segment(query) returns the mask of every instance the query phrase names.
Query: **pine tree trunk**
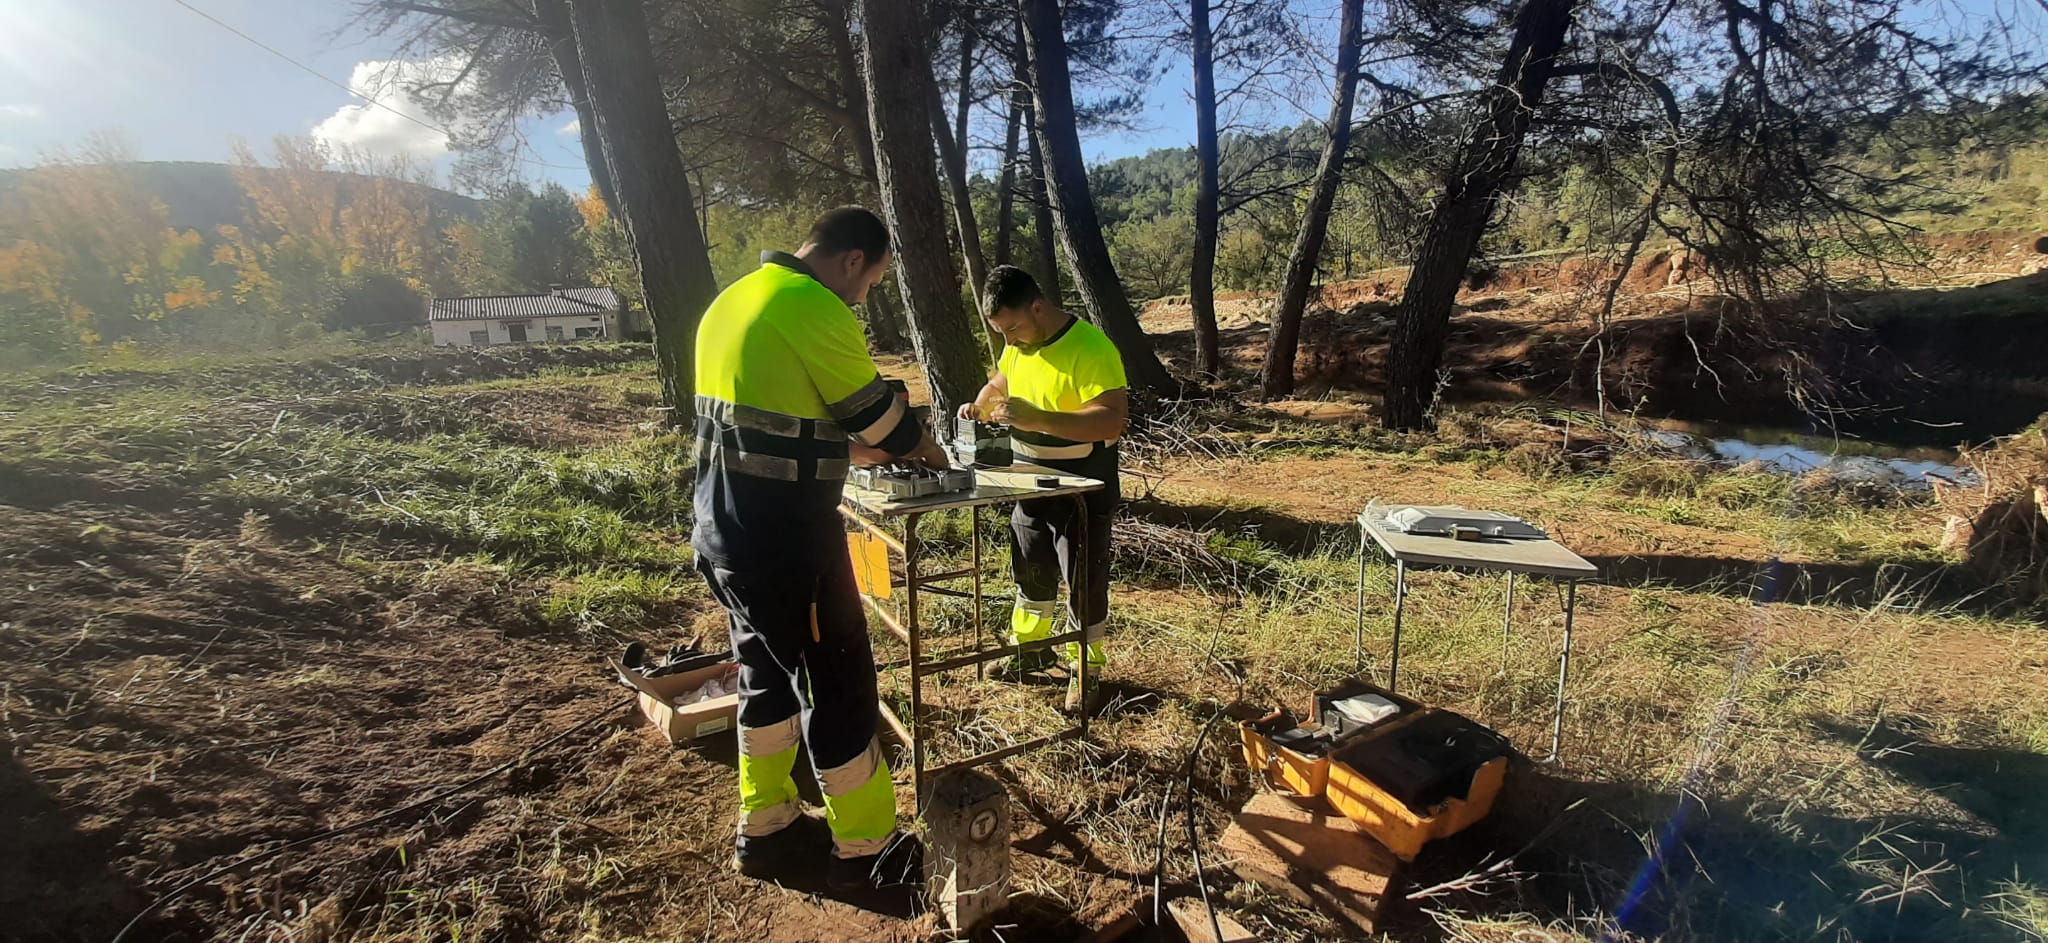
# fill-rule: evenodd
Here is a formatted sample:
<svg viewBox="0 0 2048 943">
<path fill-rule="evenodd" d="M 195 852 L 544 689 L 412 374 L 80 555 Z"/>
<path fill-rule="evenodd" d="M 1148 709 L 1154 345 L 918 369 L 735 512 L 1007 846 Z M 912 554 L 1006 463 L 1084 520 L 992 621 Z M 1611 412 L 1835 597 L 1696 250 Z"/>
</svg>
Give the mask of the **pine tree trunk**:
<svg viewBox="0 0 2048 943">
<path fill-rule="evenodd" d="M 574 30 L 568 12 L 559 0 L 543 0 L 536 4 L 535 13 L 578 122 L 579 142 L 595 188 L 611 217 L 617 220 L 621 212 L 596 129 L 596 119 L 591 107 L 581 59 L 577 52 Z"/>
<path fill-rule="evenodd" d="M 901 310 L 892 294 L 893 286 L 885 282 L 870 291 L 863 306 L 866 323 L 872 345 L 878 350 L 888 353 L 904 353 L 910 346 L 904 336 L 905 332 Z"/>
<path fill-rule="evenodd" d="M 1028 125 L 1035 123 L 1035 106 L 1025 114 L 1029 174 L 1030 200 L 1032 205 L 1037 275 L 1043 291 L 1054 299 L 1062 298 L 1061 271 L 1058 262 L 1058 241 L 1051 199 L 1048 192 L 1046 164 L 1038 136 Z"/>
<path fill-rule="evenodd" d="M 1004 343 L 999 333 L 980 316 L 982 287 L 987 279 L 987 269 L 978 222 L 974 215 L 971 192 L 966 176 L 966 160 L 964 152 L 947 123 L 937 87 L 933 82 L 931 100 L 932 132 L 939 146 L 941 161 L 950 191 L 953 217 L 969 282 L 969 292 L 992 361 L 1000 356 Z"/>
<path fill-rule="evenodd" d="M 1056 300 L 1062 298 L 1057 251 L 1057 240 L 1050 198 L 1047 193 L 1045 163 L 1038 136 L 1034 130 L 1036 109 L 1029 60 L 1028 42 L 1020 17 L 1015 34 L 1014 79 L 1019 86 L 1016 98 L 1020 111 L 1021 131 L 1025 140 L 1026 156 L 1021 168 L 1026 177 L 1026 196 L 1032 210 L 1035 262 L 1024 267 L 1032 270 L 1045 293 Z"/>
<path fill-rule="evenodd" d="M 1190 301 L 1196 332 L 1196 366 L 1199 376 L 1212 379 L 1221 373 L 1220 340 L 1214 298 L 1214 269 L 1219 233 L 1219 153 L 1216 120 L 1216 100 L 1209 0 L 1190 0 L 1190 13 L 1197 138 L 1198 177 L 1195 201 L 1195 238 L 1190 275 Z"/>
<path fill-rule="evenodd" d="M 1061 242 L 1085 304 L 1094 312 L 1096 322 L 1117 346 L 1124 362 L 1127 379 L 1134 389 L 1165 395 L 1176 389 L 1138 320 L 1114 268 L 1089 189 L 1075 119 L 1067 50 L 1058 0 L 1021 0 L 1035 90 L 1034 136 L 1039 138 L 1046 166 L 1047 186 Z"/>
<path fill-rule="evenodd" d="M 1010 264 L 1012 239 L 1015 222 L 1015 209 L 1016 165 L 1019 141 L 1019 128 L 1024 107 L 1015 99 L 1018 94 L 1026 94 L 1019 85 L 1019 92 L 1013 93 L 1008 112 L 1001 172 L 999 177 L 997 218 L 995 227 L 996 239 L 993 262 L 998 266 Z"/>
<path fill-rule="evenodd" d="M 1576 0 L 1526 0 L 1517 14 L 1510 47 L 1496 82 L 1484 93 L 1484 117 L 1466 138 L 1427 223 L 1422 243 L 1397 311 L 1390 352 L 1390 377 L 1384 405 L 1384 423 L 1389 429 L 1414 430 L 1428 427 L 1456 294 L 1465 278 L 1470 260 L 1486 230 L 1502 188 L 1511 175 L 1535 108 L 1539 106 L 1571 24 Z"/>
<path fill-rule="evenodd" d="M 896 0 L 861 0 L 861 44 L 882 204 L 894 237 L 896 273 L 908 314 L 912 342 L 929 384 L 936 416 L 948 413 L 960 403 L 970 402 L 986 379 L 980 347 L 967 323 L 944 222 L 945 208 L 935 172 L 938 162 L 933 152 L 933 108 L 936 92 L 916 6 Z"/>
<path fill-rule="evenodd" d="M 953 138 L 963 158 L 969 148 L 969 128 L 972 97 L 972 82 L 976 33 L 971 22 L 963 17 L 961 24 L 962 34 L 960 46 L 961 56 L 957 78 L 957 95 L 953 131 Z"/>
<path fill-rule="evenodd" d="M 856 130 L 853 143 L 865 177 L 872 185 L 879 185 L 864 81 L 859 66 L 859 60 L 843 3 L 820 4 L 830 41 L 833 47 L 839 87 L 844 95 L 847 111 L 852 117 Z"/>
<path fill-rule="evenodd" d="M 655 64 L 641 0 L 540 0 L 540 4 L 566 3 L 595 127 L 584 131 L 597 135 L 618 203 L 619 221 L 635 251 L 644 302 L 652 321 L 664 403 L 669 407 L 671 425 L 694 424 L 694 341 L 699 320 L 718 290 L 696 217 L 691 182 L 679 153 Z"/>
<path fill-rule="evenodd" d="M 1262 393 L 1269 399 L 1291 395 L 1295 386 L 1295 364 L 1301 321 L 1315 277 L 1349 141 L 1362 39 L 1362 0 L 1343 0 L 1335 86 L 1325 145 L 1306 211 L 1291 254 L 1278 306 L 1269 335 L 1262 380 Z"/>
</svg>

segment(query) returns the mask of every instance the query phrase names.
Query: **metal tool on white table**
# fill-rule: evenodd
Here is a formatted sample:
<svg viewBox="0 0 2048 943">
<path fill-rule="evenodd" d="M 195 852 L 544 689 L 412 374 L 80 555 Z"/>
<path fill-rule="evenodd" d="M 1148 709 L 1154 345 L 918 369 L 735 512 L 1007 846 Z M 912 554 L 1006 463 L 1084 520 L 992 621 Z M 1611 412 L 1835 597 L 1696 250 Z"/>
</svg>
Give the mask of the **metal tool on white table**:
<svg viewBox="0 0 2048 943">
<path fill-rule="evenodd" d="M 972 469 L 958 468 L 935 470 L 908 463 L 893 464 L 854 468 L 848 477 L 855 486 L 896 498 L 911 498 L 973 490 L 975 483 Z"/>
</svg>

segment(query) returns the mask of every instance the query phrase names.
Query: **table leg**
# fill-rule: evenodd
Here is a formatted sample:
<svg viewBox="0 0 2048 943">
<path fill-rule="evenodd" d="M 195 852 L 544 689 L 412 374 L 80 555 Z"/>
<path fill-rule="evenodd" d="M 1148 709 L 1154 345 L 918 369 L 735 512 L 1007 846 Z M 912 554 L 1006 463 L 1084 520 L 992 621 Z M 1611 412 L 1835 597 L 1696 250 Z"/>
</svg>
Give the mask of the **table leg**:
<svg viewBox="0 0 2048 943">
<path fill-rule="evenodd" d="M 1392 653 L 1390 666 L 1388 691 L 1392 692 L 1397 691 L 1401 649 L 1406 589 L 1406 563 L 1398 559 L 1395 562 L 1396 573 L 1395 584 L 1395 603 L 1392 636 Z"/>
<path fill-rule="evenodd" d="M 1500 671 L 1504 676 L 1508 663 L 1515 590 L 1516 574 L 1511 570 L 1507 576 L 1506 600 L 1504 608 L 1503 621 L 1503 645 Z"/>
<path fill-rule="evenodd" d="M 982 595 L 982 556 L 979 527 L 979 506 L 969 508 L 970 542 L 972 550 L 972 564 L 973 574 L 971 580 L 974 629 L 974 648 L 979 651 L 985 639 L 985 630 Z M 986 680 L 986 663 L 979 663 L 976 667 L 978 680 Z"/>
<path fill-rule="evenodd" d="M 1087 590 L 1074 579 L 1076 575 L 1085 580 L 1092 580 L 1089 569 L 1089 524 L 1086 496 L 1077 494 L 1074 498 L 1076 508 L 1077 538 L 1073 543 L 1074 567 L 1068 578 L 1070 591 L 1070 615 L 1074 613 L 1073 599 L 1087 599 Z M 1090 708 L 1088 696 L 1090 642 L 1086 632 L 1087 626 L 1081 624 L 1082 636 L 1078 642 L 1077 677 L 1082 693 L 1078 725 L 1081 737 L 1085 739 L 1088 731 Z"/>
<path fill-rule="evenodd" d="M 912 781 L 914 801 L 922 803 L 922 783 L 924 767 L 924 741 L 926 732 L 923 720 L 921 688 L 923 677 L 920 608 L 918 604 L 919 577 L 918 572 L 919 543 L 917 530 L 923 514 L 914 513 L 906 516 L 904 527 L 905 584 L 904 621 L 908 636 L 910 685 L 910 710 L 907 722 L 911 735 Z"/>
<path fill-rule="evenodd" d="M 1356 591 L 1356 612 L 1354 654 L 1354 675 L 1363 675 L 1363 634 L 1365 618 L 1365 597 L 1366 593 L 1367 555 L 1370 538 L 1364 531 L 1364 525 L 1361 525 L 1361 544 L 1358 555 L 1358 575 Z"/>
<path fill-rule="evenodd" d="M 1561 754 L 1561 739 L 1565 701 L 1565 692 L 1569 672 L 1576 603 L 1576 579 L 1567 583 L 1566 617 L 1558 683 L 1555 700 L 1552 747 L 1551 756 L 1544 762 L 1549 763 L 1557 762 Z"/>
</svg>

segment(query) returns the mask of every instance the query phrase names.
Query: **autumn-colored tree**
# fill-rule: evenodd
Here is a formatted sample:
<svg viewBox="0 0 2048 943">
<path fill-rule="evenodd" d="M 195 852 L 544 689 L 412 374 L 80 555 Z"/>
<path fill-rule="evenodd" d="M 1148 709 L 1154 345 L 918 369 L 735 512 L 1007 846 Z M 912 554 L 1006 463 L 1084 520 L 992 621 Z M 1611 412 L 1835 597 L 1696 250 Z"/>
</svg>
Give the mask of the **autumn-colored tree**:
<svg viewBox="0 0 2048 943">
<path fill-rule="evenodd" d="M 577 200 L 576 206 L 583 223 L 577 235 L 591 258 L 590 273 L 595 284 L 614 289 L 630 306 L 639 307 L 642 303 L 639 280 L 632 250 L 624 230 L 610 215 L 606 203 L 594 184 L 582 199 Z"/>
<path fill-rule="evenodd" d="M 89 138 L 76 156 L 60 153 L 23 179 L 5 216 L 22 258 L 33 255 L 40 286 L 33 291 L 74 326 L 82 342 L 162 337 L 167 318 L 213 301 L 215 296 L 203 277 L 207 259 L 199 233 L 173 229 L 165 203 L 138 187 L 133 175 L 134 149 L 116 135 L 97 135 Z M 29 272 L 24 263 L 16 271 Z"/>
<path fill-rule="evenodd" d="M 57 275 L 56 260 L 49 249 L 26 239 L 0 245 L 0 334 L 9 340 L 0 347 L 0 368 L 19 368 L 65 356 L 88 338 L 81 337 L 81 329 L 89 320 L 89 312 L 65 301 Z"/>
</svg>

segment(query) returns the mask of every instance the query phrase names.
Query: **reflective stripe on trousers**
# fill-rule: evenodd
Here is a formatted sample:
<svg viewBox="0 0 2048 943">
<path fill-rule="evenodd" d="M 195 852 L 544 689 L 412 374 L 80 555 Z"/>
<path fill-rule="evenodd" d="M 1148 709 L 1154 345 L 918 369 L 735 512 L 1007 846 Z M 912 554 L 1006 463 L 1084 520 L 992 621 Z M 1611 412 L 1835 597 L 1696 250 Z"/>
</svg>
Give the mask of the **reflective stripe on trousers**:
<svg viewBox="0 0 2048 943">
<path fill-rule="evenodd" d="M 772 834 L 795 822 L 799 815 L 798 797 L 792 775 L 800 732 L 800 716 L 793 714 L 782 721 L 762 727 L 741 726 L 738 765 L 741 805 L 739 829 L 742 836 L 756 837 Z"/>
<path fill-rule="evenodd" d="M 1091 502 L 1084 507 L 1071 498 L 1057 497 L 1018 502 L 1012 513 L 1012 561 L 1019 592 L 1012 618 L 1012 635 L 1018 642 L 1027 642 L 1059 634 L 1056 603 L 1063 583 L 1068 587 L 1070 625 L 1087 629 L 1089 667 L 1094 670 L 1107 664 L 1103 647 L 1098 641 L 1107 622 L 1113 501 Z M 1085 572 L 1076 572 L 1076 541 L 1085 543 Z M 1078 644 L 1066 645 L 1065 660 L 1073 665 L 1081 656 Z"/>
<path fill-rule="evenodd" d="M 1019 593 L 1012 614 L 1011 635 L 1013 642 L 1020 644 L 1039 640 L 1058 634 L 1058 604 L 1056 600 L 1038 601 L 1029 599 Z M 1084 638 L 1088 641 L 1088 664 L 1091 671 L 1106 666 L 1106 654 L 1101 641 L 1108 621 L 1104 620 L 1087 627 Z M 1063 646 L 1063 660 L 1070 665 L 1079 658 L 1079 644 L 1070 642 Z"/>
<path fill-rule="evenodd" d="M 727 612 L 740 683 L 739 833 L 742 842 L 786 828 L 800 813 L 792 774 L 799 737 L 807 747 L 822 790 L 838 856 L 851 857 L 876 853 L 896 829 L 895 791 L 875 737 L 879 714 L 874 658 L 843 542 L 802 558 L 753 565 L 719 562 L 700 554 L 696 565 Z"/>
</svg>

